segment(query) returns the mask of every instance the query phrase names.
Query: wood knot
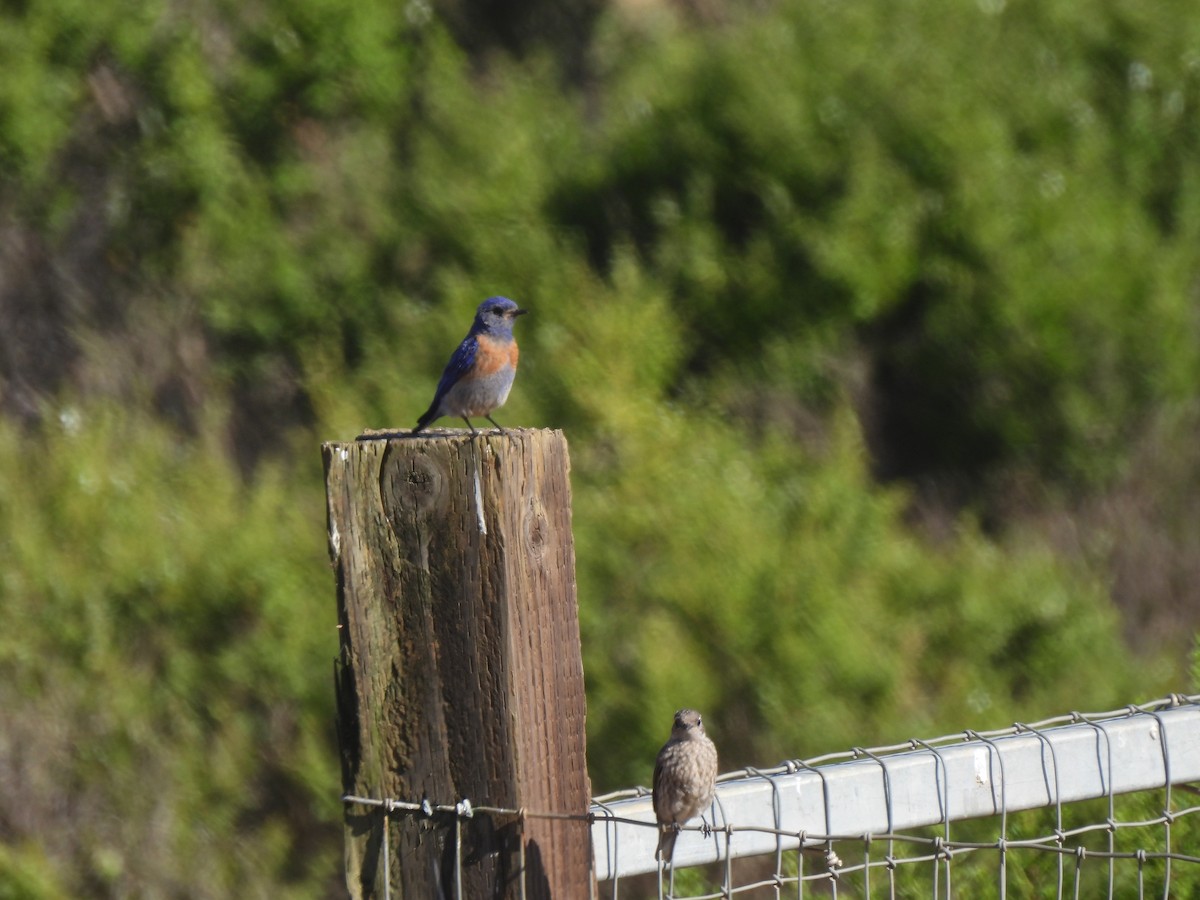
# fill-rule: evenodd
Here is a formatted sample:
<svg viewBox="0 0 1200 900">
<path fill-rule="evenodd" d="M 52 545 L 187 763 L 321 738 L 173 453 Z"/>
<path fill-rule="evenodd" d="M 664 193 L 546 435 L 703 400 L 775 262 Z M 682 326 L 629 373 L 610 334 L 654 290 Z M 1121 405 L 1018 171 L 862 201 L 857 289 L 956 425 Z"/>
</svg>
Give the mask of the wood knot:
<svg viewBox="0 0 1200 900">
<path fill-rule="evenodd" d="M 531 551 L 539 556 L 543 553 L 550 536 L 548 519 L 540 504 L 530 504 L 530 514 L 526 521 L 526 534 L 528 545 Z"/>
<path fill-rule="evenodd" d="M 439 470 L 437 460 L 411 445 L 399 445 L 389 444 L 381 462 L 379 474 L 380 495 L 384 511 L 395 529 L 400 520 L 414 515 L 430 513 L 444 504 L 446 487 L 444 474 Z"/>
</svg>

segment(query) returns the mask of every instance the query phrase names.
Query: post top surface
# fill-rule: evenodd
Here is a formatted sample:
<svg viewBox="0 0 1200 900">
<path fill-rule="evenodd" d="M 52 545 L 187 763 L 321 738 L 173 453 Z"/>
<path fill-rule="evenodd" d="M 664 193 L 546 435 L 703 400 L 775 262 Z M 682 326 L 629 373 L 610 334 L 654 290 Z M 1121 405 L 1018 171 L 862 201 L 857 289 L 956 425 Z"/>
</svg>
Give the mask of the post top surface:
<svg viewBox="0 0 1200 900">
<path fill-rule="evenodd" d="M 322 446 L 335 447 L 352 445 L 358 443 L 381 441 L 411 441 L 422 442 L 444 440 L 450 440 L 458 442 L 509 437 L 520 438 L 538 435 L 562 435 L 561 429 L 504 427 L 503 433 L 495 428 L 479 429 L 474 433 L 465 428 L 437 428 L 427 429 L 417 434 L 412 434 L 410 429 L 366 429 L 352 440 L 331 440 L 323 442 Z"/>
</svg>

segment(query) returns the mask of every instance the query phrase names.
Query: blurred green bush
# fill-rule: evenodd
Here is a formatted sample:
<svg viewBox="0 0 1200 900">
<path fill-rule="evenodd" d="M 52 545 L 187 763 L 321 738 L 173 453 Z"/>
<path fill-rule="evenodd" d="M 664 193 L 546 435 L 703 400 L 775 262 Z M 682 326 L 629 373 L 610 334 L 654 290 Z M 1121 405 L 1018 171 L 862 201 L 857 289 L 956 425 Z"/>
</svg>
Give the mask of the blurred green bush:
<svg viewBox="0 0 1200 900">
<path fill-rule="evenodd" d="M 183 443 L 152 418 L 93 406 L 61 408 L 34 437 L 8 422 L 0 424 L 0 506 L 3 571 L 0 599 L 8 625 L 0 638 L 0 713 L 4 738 L 4 818 L 10 833 L 39 844 L 71 896 L 310 896 L 330 879 L 338 859 L 337 792 L 331 788 L 331 660 L 336 651 L 336 631 L 320 586 L 327 577 L 320 528 L 324 500 L 317 484 L 285 478 L 277 467 L 265 466 L 245 485 L 215 438 Z"/>
<path fill-rule="evenodd" d="M 191 5 L 24 0 L 0 7 L 0 404 L 0 604 L 10 625 L 0 638 L 2 893 L 18 896 L 339 896 L 340 837 L 332 727 L 333 585 L 326 567 L 318 441 L 415 421 L 479 299 L 503 292 L 534 311 L 519 327 L 523 370 L 501 423 L 565 428 L 571 442 L 592 777 L 597 791 L 646 781 L 673 709 L 701 707 L 729 767 L 1148 698 L 1180 675 L 1200 552 L 1192 520 L 1200 463 L 1195 445 L 1200 231 L 1200 13 L 1182 0 L 1147 6 L 1126 1 L 797 3 L 692 18 L 667 5 L 574 6 L 542 34 L 526 20 L 497 46 L 467 28 L 470 3 Z M 1152 620 L 1175 642 L 1135 655 L 1121 638 Z M 1162 540 L 1127 541 L 1130 521 Z"/>
</svg>

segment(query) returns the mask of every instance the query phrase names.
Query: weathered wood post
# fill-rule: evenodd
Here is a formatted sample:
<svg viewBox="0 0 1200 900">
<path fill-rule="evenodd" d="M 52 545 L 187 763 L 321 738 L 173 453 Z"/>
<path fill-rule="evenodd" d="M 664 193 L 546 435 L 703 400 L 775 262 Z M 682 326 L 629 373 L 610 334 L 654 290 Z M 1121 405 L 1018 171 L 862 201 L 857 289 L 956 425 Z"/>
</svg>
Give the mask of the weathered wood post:
<svg viewBox="0 0 1200 900">
<path fill-rule="evenodd" d="M 451 805 L 466 797 L 472 805 L 586 814 L 590 797 L 585 748 L 585 704 L 577 609 L 566 439 L 560 431 L 516 430 L 474 437 L 459 431 L 323 444 L 330 550 L 337 581 L 340 651 L 337 667 L 338 727 L 346 795 Z M 392 898 L 454 898 L 461 877 L 461 898 L 587 898 L 591 880 L 589 829 L 586 822 L 480 814 L 465 818 L 390 812 L 374 807 L 349 804 L 345 816 L 347 883 L 353 899 L 382 898 L 387 877 Z"/>
</svg>

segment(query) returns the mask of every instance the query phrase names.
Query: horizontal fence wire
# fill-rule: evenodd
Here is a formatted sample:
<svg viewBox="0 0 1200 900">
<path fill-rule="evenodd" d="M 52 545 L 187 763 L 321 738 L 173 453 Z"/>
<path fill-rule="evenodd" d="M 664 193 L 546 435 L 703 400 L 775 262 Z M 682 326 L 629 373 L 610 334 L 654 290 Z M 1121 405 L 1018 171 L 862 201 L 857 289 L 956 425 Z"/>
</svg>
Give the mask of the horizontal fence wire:
<svg viewBox="0 0 1200 900">
<path fill-rule="evenodd" d="M 1185 782 L 1200 781 L 1200 695 L 1175 696 L 1103 713 L 1073 713 L 989 732 L 970 731 L 874 748 L 858 748 L 764 769 L 748 768 L 721 775 L 712 809 L 681 829 L 671 867 L 653 859 L 658 836 L 648 789 L 637 787 L 596 797 L 587 811 L 545 811 L 487 806 L 464 799 L 450 804 L 345 796 L 346 805 L 378 809 L 387 855 L 388 823 L 442 822 L 461 862 L 461 822 L 481 814 L 522 825 L 534 817 L 573 822 L 590 829 L 599 897 L 705 900 L 740 897 L 1098 897 L 1200 896 L 1200 856 L 1180 850 L 1200 851 L 1199 791 Z"/>
</svg>

